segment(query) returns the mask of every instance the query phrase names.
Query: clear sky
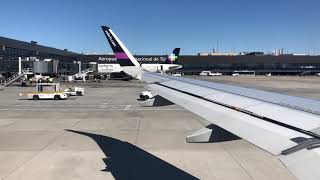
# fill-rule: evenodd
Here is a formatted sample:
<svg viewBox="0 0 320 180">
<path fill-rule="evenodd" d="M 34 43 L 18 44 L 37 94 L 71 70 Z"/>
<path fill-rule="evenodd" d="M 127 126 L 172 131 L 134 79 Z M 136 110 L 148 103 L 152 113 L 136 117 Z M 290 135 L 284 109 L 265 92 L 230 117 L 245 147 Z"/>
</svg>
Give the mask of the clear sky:
<svg viewBox="0 0 320 180">
<path fill-rule="evenodd" d="M 62 49 L 66 48 L 72 51 L 80 53 L 110 53 L 111 51 L 101 30 L 100 25 L 106 25 L 112 28 L 133 54 L 167 54 L 175 47 L 181 47 L 181 54 L 195 54 L 199 52 L 210 52 L 216 45 L 219 40 L 219 51 L 271 51 L 276 48 L 285 48 L 285 52 L 306 53 L 313 54 L 314 48 L 319 55 L 320 53 L 320 0 L 314 0 L 179 0 L 12 0 L 1 1 L 0 8 L 0 36 L 26 41 L 34 40 L 41 44 Z"/>
</svg>

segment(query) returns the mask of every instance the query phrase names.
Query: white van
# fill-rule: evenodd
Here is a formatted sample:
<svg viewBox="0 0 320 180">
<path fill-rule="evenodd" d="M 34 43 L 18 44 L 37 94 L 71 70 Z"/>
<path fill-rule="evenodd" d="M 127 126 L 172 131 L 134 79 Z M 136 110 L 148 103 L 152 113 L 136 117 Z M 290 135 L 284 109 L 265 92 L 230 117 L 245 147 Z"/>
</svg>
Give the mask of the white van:
<svg viewBox="0 0 320 180">
<path fill-rule="evenodd" d="M 203 71 L 198 75 L 203 76 L 209 76 L 210 73 L 211 75 L 211 71 Z"/>
</svg>

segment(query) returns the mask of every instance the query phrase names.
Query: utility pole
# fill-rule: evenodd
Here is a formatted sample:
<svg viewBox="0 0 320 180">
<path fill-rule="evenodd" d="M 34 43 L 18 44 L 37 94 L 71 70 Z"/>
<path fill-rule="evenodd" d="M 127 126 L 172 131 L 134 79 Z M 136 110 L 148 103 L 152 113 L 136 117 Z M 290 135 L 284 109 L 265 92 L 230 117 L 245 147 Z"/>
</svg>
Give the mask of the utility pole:
<svg viewBox="0 0 320 180">
<path fill-rule="evenodd" d="M 22 59 L 23 58 L 19 57 L 19 70 L 18 74 L 21 75 L 22 73 Z"/>
</svg>

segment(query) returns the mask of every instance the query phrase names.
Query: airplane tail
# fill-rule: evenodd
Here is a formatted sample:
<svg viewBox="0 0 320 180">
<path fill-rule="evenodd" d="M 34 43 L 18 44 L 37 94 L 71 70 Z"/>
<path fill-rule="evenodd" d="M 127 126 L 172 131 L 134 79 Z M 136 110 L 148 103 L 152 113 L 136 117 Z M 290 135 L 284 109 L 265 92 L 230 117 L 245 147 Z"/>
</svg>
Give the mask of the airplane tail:
<svg viewBox="0 0 320 180">
<path fill-rule="evenodd" d="M 114 53 L 114 55 L 117 59 L 118 62 L 124 71 L 125 72 L 133 77 L 138 78 L 136 79 L 141 79 L 142 68 L 141 68 L 139 63 L 133 56 L 125 46 L 116 35 L 110 28 L 106 26 L 102 26 L 102 29 Z"/>
<path fill-rule="evenodd" d="M 176 64 L 179 56 L 180 50 L 180 48 L 175 48 L 172 53 L 168 55 L 166 61 L 163 63 L 168 64 Z"/>
</svg>

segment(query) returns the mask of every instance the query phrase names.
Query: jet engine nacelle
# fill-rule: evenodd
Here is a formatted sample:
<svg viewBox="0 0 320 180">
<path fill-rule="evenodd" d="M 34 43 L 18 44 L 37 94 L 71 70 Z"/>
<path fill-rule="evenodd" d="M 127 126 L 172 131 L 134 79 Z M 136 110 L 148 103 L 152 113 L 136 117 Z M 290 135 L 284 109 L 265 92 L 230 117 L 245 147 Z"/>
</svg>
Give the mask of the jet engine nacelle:
<svg viewBox="0 0 320 180">
<path fill-rule="evenodd" d="M 155 96 L 152 95 L 152 92 L 147 90 L 148 91 L 144 91 L 140 93 L 140 99 L 143 100 L 151 99 Z"/>
</svg>

